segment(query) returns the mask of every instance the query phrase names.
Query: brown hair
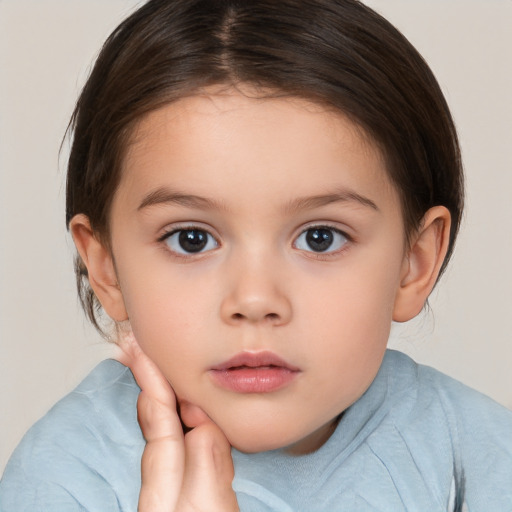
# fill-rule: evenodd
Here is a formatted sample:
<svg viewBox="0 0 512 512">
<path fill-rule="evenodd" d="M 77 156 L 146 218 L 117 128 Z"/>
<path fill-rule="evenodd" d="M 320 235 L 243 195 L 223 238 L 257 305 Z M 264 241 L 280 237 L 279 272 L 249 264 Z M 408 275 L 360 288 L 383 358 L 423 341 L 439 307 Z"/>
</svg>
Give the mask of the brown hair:
<svg viewBox="0 0 512 512">
<path fill-rule="evenodd" d="M 66 224 L 79 212 L 87 215 L 96 234 L 107 244 L 109 237 L 109 211 L 120 177 L 122 158 L 134 124 L 149 112 L 209 85 L 249 83 L 261 90 L 305 98 L 339 110 L 360 126 L 379 146 L 386 160 L 388 172 L 400 195 L 406 233 L 414 233 L 426 211 L 432 206 L 443 205 L 449 209 L 452 219 L 449 251 L 443 265 L 444 269 L 453 250 L 463 207 L 463 175 L 456 130 L 441 90 L 429 67 L 407 39 L 382 17 L 356 0 L 150 0 L 122 23 L 106 41 L 78 101 L 70 123 L 73 136 L 67 179 Z M 89 286 L 86 267 L 77 256 L 76 267 L 79 294 L 88 318 L 99 328 L 97 313 L 102 309 Z"/>
</svg>

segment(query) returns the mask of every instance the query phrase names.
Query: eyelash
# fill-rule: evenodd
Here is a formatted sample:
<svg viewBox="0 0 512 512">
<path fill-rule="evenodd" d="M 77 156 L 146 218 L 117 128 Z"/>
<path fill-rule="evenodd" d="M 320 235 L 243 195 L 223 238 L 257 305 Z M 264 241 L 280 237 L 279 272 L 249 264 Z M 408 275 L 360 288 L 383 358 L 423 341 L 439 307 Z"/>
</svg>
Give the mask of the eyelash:
<svg viewBox="0 0 512 512">
<path fill-rule="evenodd" d="M 164 244 L 166 251 L 171 252 L 173 256 L 185 259 L 196 258 L 220 246 L 220 242 L 218 240 L 208 229 L 195 225 L 185 225 L 176 227 L 168 231 L 158 238 L 158 242 Z M 193 232 L 193 231 L 206 234 L 207 240 L 205 246 L 196 252 L 185 252 L 187 251 L 179 252 L 170 248 L 169 241 L 174 235 L 187 232 Z M 209 245 L 213 239 L 216 246 L 205 251 L 202 250 Z"/>
<path fill-rule="evenodd" d="M 353 242 L 353 238 L 345 232 L 334 226 L 326 224 L 313 224 L 315 225 L 310 225 L 303 229 L 300 233 L 294 240 L 293 245 L 296 249 L 308 254 L 308 257 L 324 260 L 329 258 L 338 256 L 347 250 L 350 243 Z M 344 240 L 339 248 L 333 250 L 329 250 L 332 244 L 327 247 L 325 251 L 317 251 L 298 248 L 297 243 L 302 236 L 314 230 L 324 230 L 331 233 L 335 233 L 338 236 L 342 237 Z"/>
<path fill-rule="evenodd" d="M 353 242 L 353 238 L 343 231 L 333 226 L 326 224 L 317 224 L 308 226 L 301 231 L 294 239 L 292 246 L 296 249 L 316 259 L 326 259 L 337 256 L 346 250 L 349 243 Z M 209 230 L 197 225 L 185 225 L 176 227 L 164 233 L 157 241 L 164 244 L 166 250 L 170 252 L 176 257 L 187 259 L 192 258 L 196 258 L 217 248 L 221 245 L 217 238 Z M 320 231 L 322 230 L 330 233 L 334 233 L 345 240 L 341 242 L 341 247 L 334 250 L 329 250 L 334 241 L 332 236 L 330 243 L 325 250 L 317 251 L 304 248 L 298 247 L 298 243 L 301 237 L 314 230 Z M 171 248 L 169 241 L 175 235 L 194 231 L 202 234 L 206 234 L 206 243 L 196 251 L 192 251 L 188 252 L 182 248 L 183 252 L 178 251 Z M 213 241 L 214 247 L 207 248 Z M 183 240 L 179 240 L 180 245 Z"/>
</svg>

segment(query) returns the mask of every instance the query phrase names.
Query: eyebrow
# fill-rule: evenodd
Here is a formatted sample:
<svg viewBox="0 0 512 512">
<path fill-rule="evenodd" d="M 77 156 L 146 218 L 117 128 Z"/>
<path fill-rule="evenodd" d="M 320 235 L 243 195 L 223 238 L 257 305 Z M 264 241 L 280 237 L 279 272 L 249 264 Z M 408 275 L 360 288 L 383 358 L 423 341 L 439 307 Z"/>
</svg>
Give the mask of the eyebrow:
<svg viewBox="0 0 512 512">
<path fill-rule="evenodd" d="M 164 188 L 159 188 L 151 192 L 144 197 L 137 209 L 139 211 L 152 206 L 170 204 L 174 204 L 190 208 L 211 210 L 215 209 L 220 210 L 226 209 L 222 204 L 211 199 L 191 194 L 186 194 L 163 187 Z"/>
<path fill-rule="evenodd" d="M 293 200 L 286 205 L 285 211 L 290 212 L 313 209 L 317 208 L 338 202 L 354 202 L 370 208 L 376 211 L 380 211 L 376 203 L 370 199 L 355 192 L 350 190 L 341 190 L 334 193 L 311 196 L 300 198 Z"/>
<path fill-rule="evenodd" d="M 223 204 L 212 199 L 192 194 L 188 194 L 162 187 L 148 193 L 142 200 L 137 209 L 139 211 L 152 206 L 171 204 L 192 208 L 208 210 L 227 210 Z M 284 208 L 285 212 L 293 213 L 302 210 L 310 210 L 338 202 L 354 202 L 370 208 L 376 211 L 380 210 L 374 201 L 353 191 L 347 190 L 342 190 L 334 193 L 303 197 L 295 199 L 286 204 Z"/>
</svg>

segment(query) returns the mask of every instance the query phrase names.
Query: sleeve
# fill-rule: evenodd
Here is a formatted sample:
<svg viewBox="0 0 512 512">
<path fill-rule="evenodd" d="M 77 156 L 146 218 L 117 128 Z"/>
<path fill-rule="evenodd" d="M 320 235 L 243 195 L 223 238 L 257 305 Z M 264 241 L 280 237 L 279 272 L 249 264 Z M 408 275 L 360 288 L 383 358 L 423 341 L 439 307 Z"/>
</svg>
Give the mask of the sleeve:
<svg viewBox="0 0 512 512">
<path fill-rule="evenodd" d="M 104 361 L 72 392 L 55 405 L 50 411 L 29 430 L 12 455 L 0 483 L 0 512 L 136 512 L 140 485 L 140 460 L 144 447 L 144 441 L 136 417 L 136 402 L 139 391 L 128 369 L 114 361 Z"/>
<path fill-rule="evenodd" d="M 50 511 L 83 512 L 87 511 L 68 491 L 58 484 L 47 482 L 29 477 L 22 472 L 19 468 L 10 465 L 6 470 L 0 484 L 0 512 L 46 512 Z"/>
<path fill-rule="evenodd" d="M 512 511 L 512 413 L 486 396 L 468 388 L 453 380 L 444 390 L 445 411 L 452 425 L 454 442 L 459 501 L 463 502 L 462 510 L 470 512 L 483 510 Z"/>
<path fill-rule="evenodd" d="M 121 512 L 116 492 L 101 473 L 101 468 L 109 465 L 108 456 L 96 464 L 91 464 L 92 458 L 96 458 L 95 451 L 85 433 L 73 439 L 65 429 L 56 432 L 51 427 L 53 423 L 46 417 L 28 432 L 13 454 L 6 468 L 0 484 L 0 512 Z M 59 419 L 63 419 L 59 413 Z"/>
</svg>

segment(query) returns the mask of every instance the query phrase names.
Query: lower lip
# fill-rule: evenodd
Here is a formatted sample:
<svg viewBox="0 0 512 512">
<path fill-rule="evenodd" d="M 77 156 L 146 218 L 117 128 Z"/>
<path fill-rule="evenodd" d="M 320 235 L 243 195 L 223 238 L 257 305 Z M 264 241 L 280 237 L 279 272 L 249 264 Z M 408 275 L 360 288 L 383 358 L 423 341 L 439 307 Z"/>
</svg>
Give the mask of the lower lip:
<svg viewBox="0 0 512 512">
<path fill-rule="evenodd" d="M 299 372 L 282 367 L 259 367 L 253 368 L 245 367 L 222 370 L 211 370 L 212 377 L 217 384 L 226 389 L 240 393 L 267 393 L 279 390 L 287 385 L 296 378 Z"/>
</svg>

